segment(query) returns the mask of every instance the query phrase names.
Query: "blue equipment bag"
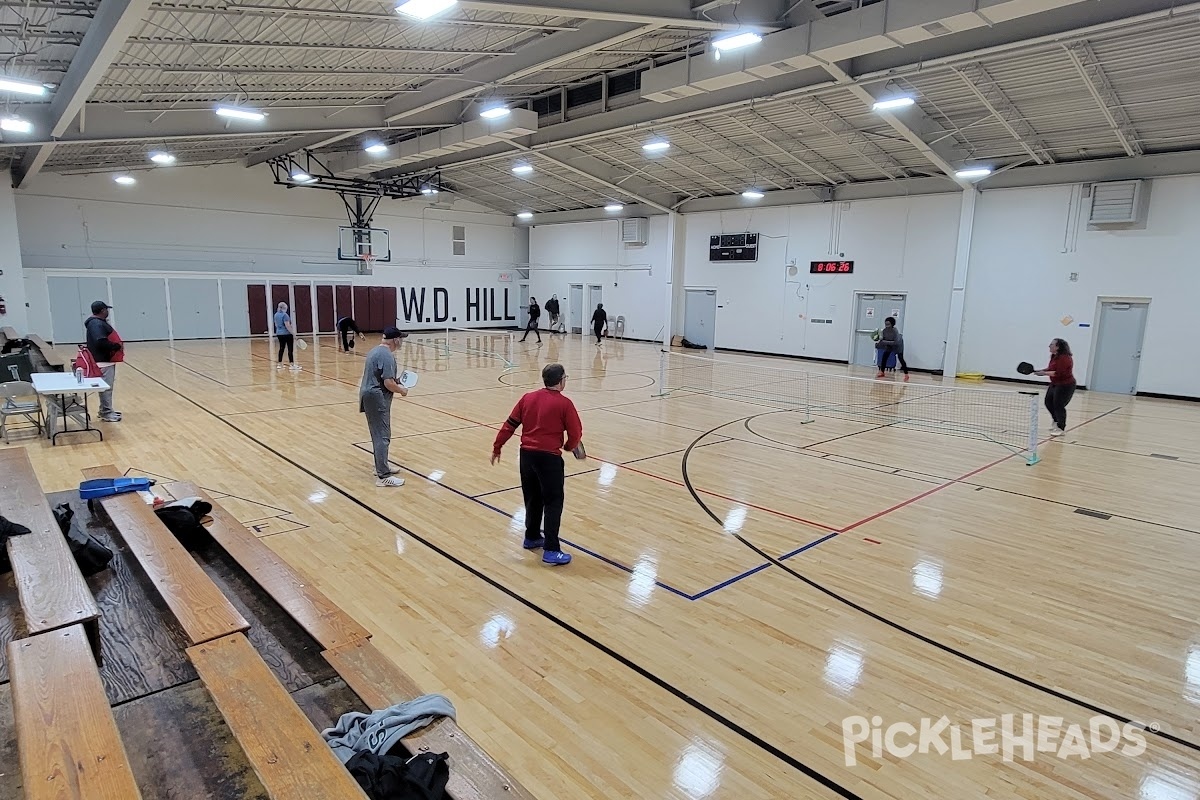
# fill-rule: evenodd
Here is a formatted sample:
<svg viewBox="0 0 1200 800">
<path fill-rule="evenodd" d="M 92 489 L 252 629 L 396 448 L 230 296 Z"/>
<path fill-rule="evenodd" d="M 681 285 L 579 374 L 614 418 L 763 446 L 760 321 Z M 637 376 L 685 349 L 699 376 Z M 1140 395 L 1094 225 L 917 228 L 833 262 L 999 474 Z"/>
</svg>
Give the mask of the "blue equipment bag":
<svg viewBox="0 0 1200 800">
<path fill-rule="evenodd" d="M 143 477 L 119 477 L 115 478 L 104 478 L 87 480 L 80 483 L 80 499 L 90 500 L 124 493 L 148 490 L 154 483 L 151 479 Z"/>
</svg>

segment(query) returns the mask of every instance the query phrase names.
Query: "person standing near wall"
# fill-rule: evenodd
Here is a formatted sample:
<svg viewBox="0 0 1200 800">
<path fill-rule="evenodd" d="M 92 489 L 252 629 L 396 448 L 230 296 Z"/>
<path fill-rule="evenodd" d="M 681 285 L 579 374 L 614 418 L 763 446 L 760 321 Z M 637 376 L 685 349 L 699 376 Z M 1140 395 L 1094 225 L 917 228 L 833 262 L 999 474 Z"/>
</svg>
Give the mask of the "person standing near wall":
<svg viewBox="0 0 1200 800">
<path fill-rule="evenodd" d="M 280 302 L 274 315 L 274 322 L 275 332 L 278 342 L 277 369 L 283 369 L 282 360 L 286 348 L 291 370 L 298 370 L 299 366 L 294 362 L 294 342 L 295 330 L 288 309 L 287 303 Z"/>
<path fill-rule="evenodd" d="M 563 394 L 567 377 L 563 365 L 554 363 L 542 369 L 543 389 L 527 393 L 520 399 L 499 431 L 494 441 L 491 462 L 493 466 L 500 461 L 502 448 L 518 427 L 522 428 L 520 451 L 520 477 L 525 509 L 525 534 L 523 547 L 528 550 L 543 548 L 542 562 L 552 565 L 565 565 L 571 561 L 571 556 L 560 551 L 559 531 L 565 498 L 565 465 L 561 453 L 563 449 L 573 451 L 578 460 L 586 457 L 582 445 L 582 423 L 573 402 Z"/>
<path fill-rule="evenodd" d="M 377 487 L 399 487 L 404 485 L 404 480 L 396 476 L 388 460 L 391 432 L 391 411 L 392 401 L 396 393 L 405 398 L 409 391 L 398 383 L 395 353 L 405 335 L 395 327 L 387 327 L 383 332 L 382 342 L 367 353 L 362 380 L 360 384 L 360 412 L 365 414 L 372 443 Z"/>
<path fill-rule="evenodd" d="M 885 319 L 885 323 L 878 342 L 879 352 L 879 361 L 877 378 L 883 378 L 890 355 L 895 352 L 898 363 L 902 370 L 905 382 L 909 381 L 910 377 L 903 351 L 903 339 L 896 327 L 896 319 L 890 316 Z"/>
<path fill-rule="evenodd" d="M 360 339 L 365 340 L 365 336 L 358 327 L 354 319 L 347 315 L 339 318 L 336 323 L 335 327 L 339 334 L 341 348 L 342 352 L 350 352 L 354 346 L 354 338 L 351 333 L 355 334 Z"/>
<path fill-rule="evenodd" d="M 545 303 L 545 310 L 549 316 L 551 334 L 558 332 L 560 311 L 560 304 L 556 294 Z"/>
<path fill-rule="evenodd" d="M 535 298 L 530 297 L 528 308 L 528 320 L 524 335 L 520 341 L 524 342 L 531 330 L 535 332 L 539 344 L 541 344 L 540 333 L 538 329 L 538 324 L 540 317 L 541 309 Z"/>
<path fill-rule="evenodd" d="M 92 316 L 85 320 L 86 346 L 102 371 L 102 379 L 111 387 L 100 395 L 100 420 L 107 422 L 121 422 L 122 414 L 114 409 L 112 403 L 116 372 L 116 364 L 124 360 L 123 343 L 113 327 L 108 323 L 109 311 L 112 307 L 103 301 L 97 300 L 91 304 Z"/>
<path fill-rule="evenodd" d="M 1048 377 L 1051 383 L 1047 390 L 1044 402 L 1054 422 L 1049 435 L 1059 436 L 1065 433 L 1067 425 L 1066 409 L 1076 389 L 1076 382 L 1073 372 L 1073 356 L 1068 343 L 1060 338 L 1055 338 L 1049 343 L 1050 360 L 1046 369 L 1036 371 L 1032 374 Z"/>
<path fill-rule="evenodd" d="M 594 333 L 596 337 L 596 346 L 601 346 L 602 342 L 602 333 L 607 325 L 607 313 L 604 309 L 602 304 L 598 304 L 592 318 L 592 322 Z"/>
</svg>

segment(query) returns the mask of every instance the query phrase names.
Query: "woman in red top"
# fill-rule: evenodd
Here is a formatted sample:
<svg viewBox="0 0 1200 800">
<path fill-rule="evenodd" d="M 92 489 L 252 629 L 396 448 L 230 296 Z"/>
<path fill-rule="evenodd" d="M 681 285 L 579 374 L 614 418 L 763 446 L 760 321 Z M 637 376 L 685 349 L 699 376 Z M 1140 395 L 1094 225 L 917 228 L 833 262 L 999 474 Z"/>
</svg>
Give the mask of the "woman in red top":
<svg viewBox="0 0 1200 800">
<path fill-rule="evenodd" d="M 1051 356 L 1048 367 L 1033 374 L 1050 377 L 1050 384 L 1045 395 L 1045 405 L 1055 423 L 1050 433 L 1053 437 L 1065 433 L 1067 420 L 1066 408 L 1076 390 L 1076 383 L 1073 373 L 1073 357 L 1068 343 L 1060 338 L 1056 338 L 1048 345 Z"/>
</svg>

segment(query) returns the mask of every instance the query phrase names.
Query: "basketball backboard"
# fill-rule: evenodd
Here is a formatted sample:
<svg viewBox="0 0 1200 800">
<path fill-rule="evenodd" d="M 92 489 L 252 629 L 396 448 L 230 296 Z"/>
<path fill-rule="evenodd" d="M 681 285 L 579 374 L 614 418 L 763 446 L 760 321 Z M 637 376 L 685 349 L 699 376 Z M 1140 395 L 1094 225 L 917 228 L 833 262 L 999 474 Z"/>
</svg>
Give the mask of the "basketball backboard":
<svg viewBox="0 0 1200 800">
<path fill-rule="evenodd" d="M 390 238 L 388 229 L 362 228 L 347 226 L 339 226 L 339 234 L 338 259 L 342 261 L 359 261 L 365 256 L 371 256 L 377 262 L 386 263 L 391 261 Z"/>
</svg>

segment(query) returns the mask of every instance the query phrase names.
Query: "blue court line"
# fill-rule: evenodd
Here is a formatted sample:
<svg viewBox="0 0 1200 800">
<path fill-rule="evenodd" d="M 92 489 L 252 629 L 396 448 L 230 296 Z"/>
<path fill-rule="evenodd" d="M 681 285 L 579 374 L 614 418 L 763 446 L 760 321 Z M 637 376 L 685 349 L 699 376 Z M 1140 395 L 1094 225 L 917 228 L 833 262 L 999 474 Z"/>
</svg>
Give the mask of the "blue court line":
<svg viewBox="0 0 1200 800">
<path fill-rule="evenodd" d="M 771 566 L 771 562 L 766 562 L 756 567 L 752 568 L 700 592 L 692 596 L 691 600 L 698 600 L 721 589 L 725 588 L 743 579 L 751 576 Z M 840 532 L 833 532 L 779 557 L 779 561 L 786 560 L 802 553 L 840 535 Z"/>
</svg>

